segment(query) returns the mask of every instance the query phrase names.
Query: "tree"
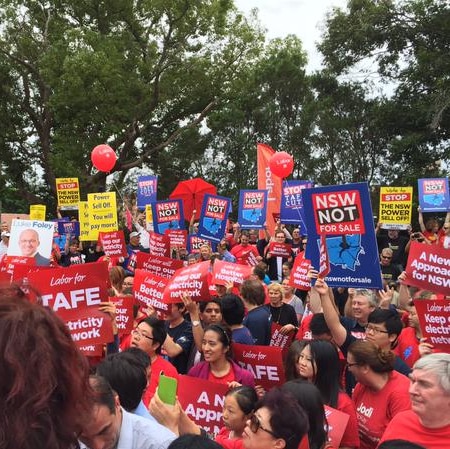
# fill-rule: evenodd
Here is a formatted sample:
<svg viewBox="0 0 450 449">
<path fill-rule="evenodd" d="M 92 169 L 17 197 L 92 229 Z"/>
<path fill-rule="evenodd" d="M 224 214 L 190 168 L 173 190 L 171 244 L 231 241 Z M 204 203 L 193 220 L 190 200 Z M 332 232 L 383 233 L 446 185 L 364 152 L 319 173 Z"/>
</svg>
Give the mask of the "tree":
<svg viewBox="0 0 450 449">
<path fill-rule="evenodd" d="M 450 56 L 448 50 L 450 31 L 450 7 L 448 3 L 438 0 L 350 0 L 346 11 L 336 9 L 327 19 L 323 40 L 319 47 L 323 54 L 327 68 L 333 75 L 342 77 L 350 74 L 356 69 L 361 70 L 361 62 L 370 63 L 370 71 L 378 73 L 381 83 L 388 83 L 394 92 L 388 99 L 382 99 L 383 106 L 379 113 L 380 124 L 391 136 L 389 158 L 392 166 L 400 166 L 403 180 L 439 174 L 439 166 L 436 162 L 448 158 L 450 154 L 448 143 L 450 136 L 450 93 L 448 79 L 450 67 Z"/>
<path fill-rule="evenodd" d="M 85 191 L 95 191 L 104 187 L 106 174 L 93 172 L 89 154 L 95 145 L 106 141 L 117 151 L 118 161 L 113 171 L 120 171 L 119 184 L 131 168 L 145 165 L 174 176 L 182 174 L 170 169 L 171 153 L 178 148 L 176 138 L 188 129 L 185 143 L 213 108 L 226 101 L 230 85 L 257 55 L 263 38 L 234 8 L 231 0 L 207 0 L 202 2 L 153 0 L 104 2 L 97 0 L 20 0 L 0 0 L 0 18 L 3 26 L 0 32 L 0 75 L 5 82 L 2 88 L 8 95 L 2 96 L 0 114 L 8 119 L 0 134 L 3 165 L 1 171 L 29 202 L 54 199 L 56 177 L 77 175 Z M 189 155 L 189 147 L 183 152 Z"/>
</svg>

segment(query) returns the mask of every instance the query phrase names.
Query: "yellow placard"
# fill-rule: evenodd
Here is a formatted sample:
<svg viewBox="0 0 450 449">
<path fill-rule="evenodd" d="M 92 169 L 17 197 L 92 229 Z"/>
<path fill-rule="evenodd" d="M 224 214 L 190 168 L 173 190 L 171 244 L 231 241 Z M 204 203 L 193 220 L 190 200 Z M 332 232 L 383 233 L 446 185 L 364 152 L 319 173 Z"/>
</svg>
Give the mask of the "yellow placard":
<svg viewBox="0 0 450 449">
<path fill-rule="evenodd" d="M 56 178 L 56 184 L 57 198 L 58 206 L 62 208 L 62 209 L 66 208 L 71 209 L 77 208 L 80 201 L 79 185 L 78 178 Z"/>
<path fill-rule="evenodd" d="M 80 201 L 78 204 L 79 213 L 80 231 L 80 241 L 90 241 L 95 240 L 95 234 L 90 232 L 89 217 L 89 206 L 87 201 Z"/>
<path fill-rule="evenodd" d="M 152 206 L 151 204 L 147 204 L 145 207 L 146 221 L 146 229 L 149 230 L 153 230 L 153 215 Z"/>
<path fill-rule="evenodd" d="M 91 236 L 95 236 L 89 240 L 94 240 L 98 239 L 98 232 L 105 232 L 114 231 L 118 230 L 117 208 L 116 199 L 116 192 L 105 192 L 103 193 L 96 193 L 88 194 L 89 220 L 89 231 Z"/>
<path fill-rule="evenodd" d="M 30 212 L 29 214 L 30 220 L 36 220 L 45 221 L 46 213 L 46 205 L 37 204 L 35 205 L 30 205 Z"/>
<path fill-rule="evenodd" d="M 389 229 L 406 229 L 411 223 L 412 203 L 413 187 L 380 187 L 380 194 L 379 221 L 382 223 L 382 228 Z"/>
</svg>

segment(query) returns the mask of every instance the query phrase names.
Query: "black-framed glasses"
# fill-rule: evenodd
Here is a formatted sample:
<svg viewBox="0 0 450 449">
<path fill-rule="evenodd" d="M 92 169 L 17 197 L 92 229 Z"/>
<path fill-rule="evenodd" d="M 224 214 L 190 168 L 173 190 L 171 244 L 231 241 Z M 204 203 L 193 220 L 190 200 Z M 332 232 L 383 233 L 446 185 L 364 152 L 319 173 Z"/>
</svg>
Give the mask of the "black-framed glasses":
<svg viewBox="0 0 450 449">
<path fill-rule="evenodd" d="M 370 324 L 368 324 L 366 328 L 366 332 L 371 332 L 375 334 L 383 333 L 385 334 L 389 334 L 389 332 L 382 329 L 378 328 L 377 327 Z"/>
<path fill-rule="evenodd" d="M 253 414 L 250 419 L 250 429 L 253 433 L 257 433 L 259 428 L 260 429 L 268 433 L 274 437 L 274 438 L 278 438 L 273 431 L 270 430 L 263 427 L 262 426 L 259 418 L 254 414 Z"/>
<path fill-rule="evenodd" d="M 349 368 L 354 366 L 358 366 L 360 364 L 358 363 L 352 363 L 346 362 L 346 366 Z"/>
<path fill-rule="evenodd" d="M 143 337 L 150 340 L 153 340 L 153 337 L 151 337 L 142 333 L 138 328 L 136 328 L 132 330 L 131 334 L 140 338 Z"/>
</svg>

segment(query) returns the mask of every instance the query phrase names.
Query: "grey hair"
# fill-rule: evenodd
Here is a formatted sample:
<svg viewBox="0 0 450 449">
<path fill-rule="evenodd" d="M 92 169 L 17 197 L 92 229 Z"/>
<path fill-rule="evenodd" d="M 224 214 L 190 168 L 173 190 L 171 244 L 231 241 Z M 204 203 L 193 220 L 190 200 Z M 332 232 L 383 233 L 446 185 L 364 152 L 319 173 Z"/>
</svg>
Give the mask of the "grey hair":
<svg viewBox="0 0 450 449">
<path fill-rule="evenodd" d="M 422 369 L 427 371 L 431 371 L 438 379 L 440 385 L 446 393 L 450 393 L 450 354 L 446 353 L 434 353 L 425 356 L 421 358 L 414 364 L 413 369 Z"/>
<path fill-rule="evenodd" d="M 378 307 L 378 300 L 374 291 L 369 289 L 356 289 L 355 294 L 355 296 L 363 296 L 367 298 L 369 305 L 370 306 L 376 308 Z"/>
</svg>

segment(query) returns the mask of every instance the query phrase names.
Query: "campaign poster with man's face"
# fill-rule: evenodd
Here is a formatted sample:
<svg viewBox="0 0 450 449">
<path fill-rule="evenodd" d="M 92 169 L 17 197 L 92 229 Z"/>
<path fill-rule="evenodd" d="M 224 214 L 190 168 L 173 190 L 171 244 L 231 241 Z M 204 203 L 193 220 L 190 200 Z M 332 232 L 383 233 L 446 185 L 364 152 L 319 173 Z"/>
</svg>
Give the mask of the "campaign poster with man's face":
<svg viewBox="0 0 450 449">
<path fill-rule="evenodd" d="M 24 220 L 16 219 L 12 221 L 10 242 L 7 253 L 8 256 L 12 256 L 33 257 L 35 261 L 35 265 L 44 266 L 49 264 L 52 247 L 54 228 L 54 223 L 50 222 L 34 220 Z"/>
</svg>

